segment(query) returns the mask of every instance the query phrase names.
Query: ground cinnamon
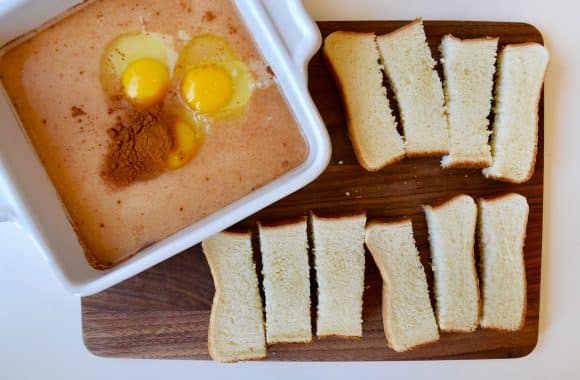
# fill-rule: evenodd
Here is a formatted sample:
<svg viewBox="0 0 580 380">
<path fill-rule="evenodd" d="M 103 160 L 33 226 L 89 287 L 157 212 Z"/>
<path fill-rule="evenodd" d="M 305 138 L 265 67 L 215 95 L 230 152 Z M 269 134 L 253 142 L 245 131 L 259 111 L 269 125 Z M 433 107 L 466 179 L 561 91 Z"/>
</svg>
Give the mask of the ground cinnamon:
<svg viewBox="0 0 580 380">
<path fill-rule="evenodd" d="M 171 147 L 171 138 L 166 127 L 162 121 L 159 110 L 148 110 L 124 109 L 117 118 L 115 125 L 107 131 L 110 139 L 101 174 L 104 180 L 114 187 L 119 188 L 125 187 L 134 182 L 154 178 L 166 170 L 166 159 Z"/>
</svg>

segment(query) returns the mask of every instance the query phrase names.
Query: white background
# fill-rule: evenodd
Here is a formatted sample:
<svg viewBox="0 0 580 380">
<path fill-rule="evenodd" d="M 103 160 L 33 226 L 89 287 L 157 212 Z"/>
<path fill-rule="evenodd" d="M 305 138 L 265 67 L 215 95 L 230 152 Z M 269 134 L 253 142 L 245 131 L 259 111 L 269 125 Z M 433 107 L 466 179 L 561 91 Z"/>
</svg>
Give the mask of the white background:
<svg viewBox="0 0 580 380">
<path fill-rule="evenodd" d="M 211 375 L 213 379 L 230 378 L 333 378 L 453 379 L 526 378 L 580 379 L 580 264 L 580 232 L 577 228 L 577 217 L 580 213 L 580 60 L 580 3 L 576 0 L 484 0 L 465 1 L 453 0 L 305 0 L 306 6 L 315 19 L 411 19 L 421 15 L 424 19 L 525 21 L 534 24 L 543 32 L 546 44 L 551 52 L 551 60 L 545 86 L 545 182 L 540 334 L 538 348 L 524 359 L 464 361 L 357 363 L 280 363 L 262 362 L 220 365 L 211 362 L 110 359 L 97 358 L 88 352 L 82 344 L 79 299 L 66 293 L 56 281 L 26 236 L 12 224 L 0 224 L 0 379 L 42 378 L 81 379 L 180 378 L 196 379 Z"/>
</svg>

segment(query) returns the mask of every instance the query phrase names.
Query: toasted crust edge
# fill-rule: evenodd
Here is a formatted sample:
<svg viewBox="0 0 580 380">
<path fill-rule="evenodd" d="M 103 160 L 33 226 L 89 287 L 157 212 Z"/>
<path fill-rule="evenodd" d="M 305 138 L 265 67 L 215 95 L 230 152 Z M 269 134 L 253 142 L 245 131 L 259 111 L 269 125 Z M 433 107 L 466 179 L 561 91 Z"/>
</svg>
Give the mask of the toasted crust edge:
<svg viewBox="0 0 580 380">
<path fill-rule="evenodd" d="M 449 150 L 420 150 L 412 151 L 406 150 L 406 157 L 411 158 L 412 158 L 435 157 L 445 155 L 449 153 Z"/>
<path fill-rule="evenodd" d="M 312 335 L 308 338 L 292 338 L 284 339 L 266 340 L 267 345 L 282 344 L 286 345 L 287 343 L 288 345 L 295 344 L 299 344 L 312 343 L 313 339 Z"/>
<path fill-rule="evenodd" d="M 317 335 L 317 338 L 321 340 L 322 339 L 331 339 L 335 338 L 354 341 L 359 341 L 363 339 L 363 335 L 361 332 L 361 335 L 349 335 L 333 334 L 329 334 Z"/>
<path fill-rule="evenodd" d="M 499 42 L 499 37 L 493 37 L 489 36 L 474 38 L 465 38 L 465 39 L 454 36 L 452 33 L 447 33 L 449 34 L 444 35 L 441 42 L 443 42 L 443 40 L 448 39 L 453 40 L 454 42 L 470 44 L 468 43 L 478 43 L 483 41 L 487 42 L 496 40 L 495 41 Z"/>
<path fill-rule="evenodd" d="M 483 169 L 487 168 L 491 166 L 494 160 L 487 161 L 481 160 L 474 161 L 464 160 L 443 164 L 443 159 L 448 156 L 442 157 L 441 166 L 442 168 L 447 169 L 459 168 L 466 169 Z"/>
</svg>

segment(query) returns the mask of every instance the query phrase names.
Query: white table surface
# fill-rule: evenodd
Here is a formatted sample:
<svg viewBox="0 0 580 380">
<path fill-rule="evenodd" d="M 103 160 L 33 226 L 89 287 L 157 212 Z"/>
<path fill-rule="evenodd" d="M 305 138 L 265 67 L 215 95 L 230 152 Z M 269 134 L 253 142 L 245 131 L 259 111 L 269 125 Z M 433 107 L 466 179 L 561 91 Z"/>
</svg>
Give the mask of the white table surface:
<svg viewBox="0 0 580 380">
<path fill-rule="evenodd" d="M 225 365 L 202 361 L 190 361 L 107 359 L 95 357 L 86 350 L 82 342 L 79 299 L 68 294 L 54 278 L 30 241 L 15 225 L 0 223 L 0 379 L 44 378 L 57 379 L 203 378 L 210 373 L 213 379 L 274 377 L 279 379 L 312 378 L 334 378 L 459 379 L 543 378 L 566 379 L 580 378 L 580 251 L 580 233 L 577 229 L 577 217 L 580 213 L 580 24 L 580 3 L 576 0 L 496 0 L 474 1 L 446 0 L 306 0 L 307 7 L 315 19 L 410 19 L 420 15 L 426 19 L 504 20 L 531 22 L 542 31 L 552 56 L 545 86 L 545 192 L 540 327 L 539 344 L 532 354 L 523 359 L 465 361 L 330 363 L 282 363 L 260 362 Z"/>
</svg>

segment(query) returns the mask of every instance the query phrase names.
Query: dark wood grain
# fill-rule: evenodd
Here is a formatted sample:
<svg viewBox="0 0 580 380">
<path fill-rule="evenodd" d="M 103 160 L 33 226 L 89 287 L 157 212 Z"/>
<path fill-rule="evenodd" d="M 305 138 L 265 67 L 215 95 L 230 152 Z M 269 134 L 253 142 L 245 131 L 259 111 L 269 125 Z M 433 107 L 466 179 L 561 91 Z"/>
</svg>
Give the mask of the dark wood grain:
<svg viewBox="0 0 580 380">
<path fill-rule="evenodd" d="M 344 116 L 337 90 L 319 52 L 309 66 L 310 90 L 331 135 L 333 150 L 331 164 L 319 178 L 307 187 L 243 221 L 237 227 L 255 229 L 256 220 L 272 221 L 303 215 L 312 210 L 322 213 L 336 213 L 366 210 L 369 217 L 395 218 L 403 216 L 411 216 L 414 226 L 415 236 L 431 289 L 432 283 L 426 225 L 421 205 L 430 204 L 461 192 L 477 197 L 516 191 L 526 196 L 530 205 L 530 211 L 525 248 L 525 257 L 528 288 L 528 307 L 524 329 L 510 333 L 481 330 L 471 333 L 442 334 L 440 341 L 405 353 L 397 353 L 387 348 L 383 330 L 380 307 L 381 278 L 372 259 L 367 253 L 364 301 L 364 337 L 360 340 L 322 339 L 309 344 L 273 345 L 268 350 L 268 360 L 332 361 L 505 358 L 524 356 L 533 350 L 537 342 L 541 262 L 543 171 L 543 97 L 540 109 L 540 129 L 538 156 L 534 175 L 530 181 L 519 186 L 487 180 L 476 170 L 442 170 L 439 165 L 439 158 L 407 159 L 387 169 L 374 173 L 365 172 L 356 162 L 347 134 Z M 99 294 L 82 299 L 82 316 L 84 340 L 88 349 L 97 355 L 118 357 L 208 359 L 207 344 L 207 328 L 214 289 L 209 269 L 200 248 L 196 246 L 127 281 Z M 540 33 L 532 26 L 520 23 L 456 22 L 424 22 L 433 55 L 439 58 L 438 43 L 444 34 L 451 33 L 459 37 L 500 36 L 500 44 L 532 41 L 543 42 Z M 394 30 L 406 22 L 319 22 L 323 36 L 336 30 L 368 31 L 384 33 Z M 313 296 L 316 285 L 312 276 Z"/>
</svg>

